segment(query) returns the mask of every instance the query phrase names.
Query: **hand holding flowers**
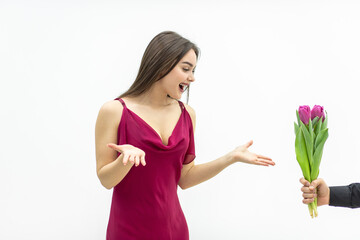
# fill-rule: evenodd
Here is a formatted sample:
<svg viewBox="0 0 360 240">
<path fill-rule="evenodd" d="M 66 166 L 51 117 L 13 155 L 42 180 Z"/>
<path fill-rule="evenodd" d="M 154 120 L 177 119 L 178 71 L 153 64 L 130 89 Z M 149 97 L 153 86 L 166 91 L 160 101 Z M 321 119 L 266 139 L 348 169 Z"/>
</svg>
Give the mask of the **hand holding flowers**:
<svg viewBox="0 0 360 240">
<path fill-rule="evenodd" d="M 306 106 L 300 106 L 297 115 L 298 123 L 294 123 L 295 132 L 296 136 L 295 141 L 295 147 L 296 157 L 299 164 L 303 173 L 304 178 L 310 183 L 318 177 L 319 173 L 319 168 L 323 151 L 324 145 L 328 137 L 327 116 L 325 116 L 323 107 L 316 104 L 310 112 L 310 107 L 305 105 Z M 311 217 L 318 216 L 317 207 L 317 201 L 316 197 L 314 202 L 308 204 Z"/>
</svg>

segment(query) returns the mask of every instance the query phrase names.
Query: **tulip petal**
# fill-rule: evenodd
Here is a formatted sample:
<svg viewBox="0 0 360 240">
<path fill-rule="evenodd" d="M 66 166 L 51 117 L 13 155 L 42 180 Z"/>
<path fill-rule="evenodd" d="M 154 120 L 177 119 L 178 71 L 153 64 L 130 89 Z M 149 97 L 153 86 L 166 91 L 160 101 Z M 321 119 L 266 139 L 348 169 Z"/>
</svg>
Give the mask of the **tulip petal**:
<svg viewBox="0 0 360 240">
<path fill-rule="evenodd" d="M 308 105 L 304 105 L 299 107 L 299 116 L 301 121 L 306 125 L 308 125 L 309 121 L 311 118 L 311 111 L 309 106 Z"/>
<path fill-rule="evenodd" d="M 311 119 L 314 119 L 316 117 L 320 117 L 318 118 L 325 117 L 324 113 L 324 109 L 323 107 L 319 105 L 315 105 L 311 111 Z"/>
</svg>

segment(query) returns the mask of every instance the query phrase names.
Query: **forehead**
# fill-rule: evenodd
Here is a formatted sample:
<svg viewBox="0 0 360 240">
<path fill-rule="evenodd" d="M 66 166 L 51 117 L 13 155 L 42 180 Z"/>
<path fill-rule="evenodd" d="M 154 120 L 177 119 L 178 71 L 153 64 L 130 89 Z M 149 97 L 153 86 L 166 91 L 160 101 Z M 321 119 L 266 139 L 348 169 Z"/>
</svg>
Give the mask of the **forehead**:
<svg viewBox="0 0 360 240">
<path fill-rule="evenodd" d="M 195 66 L 197 61 L 196 62 L 197 58 L 195 52 L 193 49 L 190 49 L 184 56 L 180 61 L 180 63 L 184 62 L 188 62 L 192 64 L 194 66 Z"/>
</svg>

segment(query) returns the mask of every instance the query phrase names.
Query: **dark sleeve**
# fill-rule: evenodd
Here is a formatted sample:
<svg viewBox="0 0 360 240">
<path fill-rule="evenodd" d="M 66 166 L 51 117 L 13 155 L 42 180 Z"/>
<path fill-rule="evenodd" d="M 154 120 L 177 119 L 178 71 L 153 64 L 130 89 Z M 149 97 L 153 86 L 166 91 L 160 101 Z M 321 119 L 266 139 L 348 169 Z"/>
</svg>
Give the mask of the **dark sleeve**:
<svg viewBox="0 0 360 240">
<path fill-rule="evenodd" d="M 354 183 L 347 186 L 334 186 L 330 187 L 330 194 L 329 205 L 332 206 L 344 207 L 353 208 L 359 208 L 360 206 L 360 183 Z"/>
</svg>

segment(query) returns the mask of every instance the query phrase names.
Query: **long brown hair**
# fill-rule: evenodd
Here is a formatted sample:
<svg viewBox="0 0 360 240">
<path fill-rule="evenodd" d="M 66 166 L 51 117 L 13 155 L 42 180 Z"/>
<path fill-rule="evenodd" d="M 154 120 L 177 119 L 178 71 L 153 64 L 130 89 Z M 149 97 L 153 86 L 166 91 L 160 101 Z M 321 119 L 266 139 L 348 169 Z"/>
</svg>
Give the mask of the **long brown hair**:
<svg viewBox="0 0 360 240">
<path fill-rule="evenodd" d="M 164 31 L 155 36 L 148 45 L 144 53 L 136 79 L 128 90 L 119 96 L 119 98 L 130 96 L 138 96 L 146 92 L 154 83 L 167 75 L 177 64 L 189 50 L 194 49 L 197 59 L 199 56 L 199 48 L 192 42 L 176 33 L 171 31 Z M 187 89 L 187 102 L 189 97 L 189 86 Z"/>
</svg>

